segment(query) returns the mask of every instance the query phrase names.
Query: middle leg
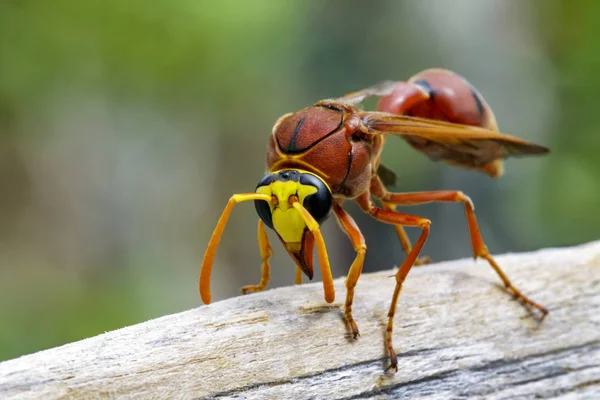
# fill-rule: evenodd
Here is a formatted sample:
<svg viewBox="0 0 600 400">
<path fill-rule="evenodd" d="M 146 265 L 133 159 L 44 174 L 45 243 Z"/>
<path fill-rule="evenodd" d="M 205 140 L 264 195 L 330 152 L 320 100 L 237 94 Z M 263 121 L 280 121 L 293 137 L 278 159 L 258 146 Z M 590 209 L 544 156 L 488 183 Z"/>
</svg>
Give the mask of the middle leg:
<svg viewBox="0 0 600 400">
<path fill-rule="evenodd" d="M 412 246 L 411 242 L 402 225 L 394 224 L 393 226 L 395 230 L 405 254 L 409 254 L 412 250 Z M 431 258 L 428 256 L 421 256 L 416 259 L 414 266 L 418 266 L 428 264 L 432 262 Z M 382 208 L 387 211 L 395 212 L 396 208 L 394 204 L 382 203 Z"/>
<path fill-rule="evenodd" d="M 376 207 L 370 199 L 370 195 L 367 191 L 355 200 L 361 208 L 379 221 L 390 224 L 419 227 L 422 229 L 421 235 L 395 275 L 396 283 L 388 315 L 388 321 L 386 331 L 386 347 L 389 354 L 391 363 L 389 369 L 395 369 L 397 372 L 397 357 L 394 350 L 392 341 L 393 323 L 397 303 L 402 287 L 403 283 L 412 267 L 417 259 L 429 233 L 430 221 L 422 217 L 385 210 Z"/>
<path fill-rule="evenodd" d="M 352 331 L 353 336 L 355 339 L 360 335 L 359 330 L 352 316 L 352 306 L 354 293 L 354 289 L 356 285 L 363 268 L 365 253 L 367 248 L 364 237 L 355 222 L 350 215 L 346 213 L 338 203 L 334 203 L 333 210 L 340 226 L 349 238 L 357 254 L 350 268 L 346 281 L 347 294 L 345 304 L 345 318 Z"/>
</svg>

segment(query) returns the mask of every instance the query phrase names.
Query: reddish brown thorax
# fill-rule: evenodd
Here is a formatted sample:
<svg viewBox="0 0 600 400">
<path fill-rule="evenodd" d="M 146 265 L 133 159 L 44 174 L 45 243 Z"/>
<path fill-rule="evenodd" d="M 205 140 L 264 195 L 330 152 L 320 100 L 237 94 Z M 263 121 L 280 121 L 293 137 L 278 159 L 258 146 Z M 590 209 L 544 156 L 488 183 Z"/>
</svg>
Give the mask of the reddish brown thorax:
<svg viewBox="0 0 600 400">
<path fill-rule="evenodd" d="M 286 168 L 292 168 L 310 171 L 322 177 L 328 184 L 334 196 L 353 198 L 359 195 L 368 187 L 371 176 L 371 165 L 372 143 L 364 140 L 356 135 L 360 122 L 357 117 L 347 113 L 343 110 L 326 106 L 316 105 L 284 116 L 276 123 L 269 141 L 267 155 L 267 165 L 270 172 Z"/>
</svg>

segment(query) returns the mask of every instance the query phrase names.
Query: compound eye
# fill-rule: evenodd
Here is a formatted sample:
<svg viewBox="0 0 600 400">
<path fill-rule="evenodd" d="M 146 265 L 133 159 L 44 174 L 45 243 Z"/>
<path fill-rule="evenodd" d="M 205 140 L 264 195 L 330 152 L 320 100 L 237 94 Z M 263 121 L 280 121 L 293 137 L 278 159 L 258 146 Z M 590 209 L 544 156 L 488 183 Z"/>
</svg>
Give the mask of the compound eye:
<svg viewBox="0 0 600 400">
<path fill-rule="evenodd" d="M 259 216 L 263 221 L 269 228 L 274 229 L 272 219 L 272 213 L 271 208 L 268 202 L 263 200 L 255 200 L 254 202 L 256 211 Z M 262 178 L 257 185 L 257 189 L 264 186 L 268 186 L 275 180 L 275 176 L 273 174 L 269 174 Z"/>
<path fill-rule="evenodd" d="M 326 220 L 330 213 L 333 201 L 333 198 L 331 192 L 325 183 L 321 179 L 314 175 L 306 173 L 300 175 L 300 183 L 303 185 L 309 185 L 314 187 L 318 190 L 316 193 L 306 196 L 304 200 L 303 205 L 316 221 L 320 224 Z"/>
</svg>

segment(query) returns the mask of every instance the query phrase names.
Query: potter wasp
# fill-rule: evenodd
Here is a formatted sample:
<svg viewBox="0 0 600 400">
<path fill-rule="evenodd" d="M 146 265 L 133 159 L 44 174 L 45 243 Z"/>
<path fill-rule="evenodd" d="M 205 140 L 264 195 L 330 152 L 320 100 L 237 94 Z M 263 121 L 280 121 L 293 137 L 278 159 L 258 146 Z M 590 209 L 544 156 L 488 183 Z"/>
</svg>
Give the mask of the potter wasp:
<svg viewBox="0 0 600 400">
<path fill-rule="evenodd" d="M 480 93 L 462 77 L 452 72 L 439 69 L 431 69 L 420 72 L 405 82 L 386 82 L 334 99 L 322 100 L 309 107 L 281 116 L 274 125 L 268 144 L 266 161 L 268 173 L 258 183 L 255 192 L 233 195 L 222 213 L 208 245 L 201 268 L 199 287 L 203 303 L 211 303 L 210 276 L 215 253 L 231 211 L 238 202 L 253 201 L 260 218 L 258 224 L 258 240 L 262 261 L 262 272 L 260 284 L 242 287 L 242 293 L 261 291 L 267 286 L 270 275 L 269 259 L 271 252 L 265 225 L 274 231 L 296 265 L 296 283 L 301 283 L 302 273 L 313 279 L 313 252 L 316 245 L 323 283 L 325 301 L 334 301 L 334 286 L 326 247 L 319 228 L 332 212 L 357 253 L 346 279 L 345 319 L 355 339 L 360 335 L 352 314 L 354 290 L 362 270 L 367 247 L 363 235 L 352 218 L 342 207 L 345 200 L 354 200 L 362 210 L 381 222 L 393 225 L 407 256 L 395 275 L 396 283 L 389 309 L 385 343 L 391 362 L 390 368 L 397 370 L 397 359 L 392 343 L 393 320 L 402 285 L 413 265 L 425 262 L 419 255 L 429 233 L 430 221 L 425 218 L 396 211 L 396 206 L 410 206 L 433 202 L 458 202 L 464 204 L 474 258 L 484 258 L 497 273 L 508 291 L 526 307 L 539 310 L 542 320 L 548 312 L 544 307 L 530 299 L 513 285 L 490 254 L 481 236 L 471 199 L 461 191 L 439 191 L 404 193 L 391 193 L 386 188 L 386 184 L 395 179 L 395 175 L 379 162 L 387 136 L 398 136 L 430 159 L 481 172 L 495 179 L 503 174 L 503 159 L 514 156 L 539 155 L 550 152 L 547 148 L 499 132 L 494 114 Z M 356 106 L 369 97 L 379 97 L 375 112 L 363 111 Z M 418 227 L 422 232 L 412 247 L 403 227 Z"/>
</svg>

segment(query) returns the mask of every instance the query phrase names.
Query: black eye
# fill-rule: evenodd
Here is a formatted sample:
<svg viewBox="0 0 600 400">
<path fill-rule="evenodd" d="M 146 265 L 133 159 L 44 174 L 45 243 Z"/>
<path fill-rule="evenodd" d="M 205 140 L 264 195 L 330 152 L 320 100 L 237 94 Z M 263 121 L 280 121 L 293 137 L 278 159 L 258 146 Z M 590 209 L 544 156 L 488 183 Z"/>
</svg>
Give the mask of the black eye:
<svg viewBox="0 0 600 400">
<path fill-rule="evenodd" d="M 303 173 L 300 177 L 300 183 L 303 185 L 309 185 L 317 188 L 317 192 L 305 197 L 303 205 L 318 223 L 320 224 L 327 219 L 331 210 L 333 199 L 332 195 L 329 189 L 322 180 L 311 174 Z"/>
<path fill-rule="evenodd" d="M 263 200 L 255 200 L 254 202 L 256 210 L 259 216 L 263 221 L 269 228 L 274 229 L 272 220 L 272 216 L 270 207 L 269 203 Z M 257 185 L 257 188 L 264 186 L 268 186 L 270 184 L 275 180 L 275 176 L 273 174 L 269 174 L 262 178 Z"/>
</svg>

